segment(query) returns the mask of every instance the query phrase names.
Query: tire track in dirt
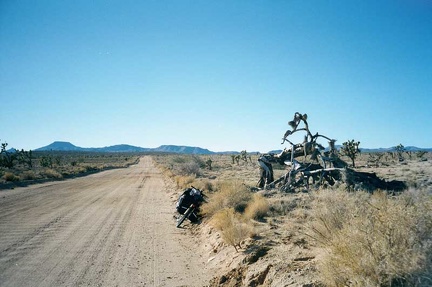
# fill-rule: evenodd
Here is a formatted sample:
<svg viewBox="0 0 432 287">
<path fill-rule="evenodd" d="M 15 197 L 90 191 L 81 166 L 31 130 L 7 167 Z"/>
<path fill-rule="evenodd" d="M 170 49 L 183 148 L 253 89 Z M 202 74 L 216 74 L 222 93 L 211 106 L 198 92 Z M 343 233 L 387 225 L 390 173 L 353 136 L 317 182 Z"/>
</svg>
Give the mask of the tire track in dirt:
<svg viewBox="0 0 432 287">
<path fill-rule="evenodd" d="M 11 239 L 16 241 L 12 243 L 13 244 L 0 252 L 3 253 L 10 253 L 17 252 L 17 250 L 24 250 L 36 248 L 40 245 L 40 242 L 49 239 L 54 235 L 54 231 L 62 228 L 76 218 L 77 215 L 90 206 L 100 200 L 102 193 L 89 193 L 90 196 L 80 193 L 83 197 L 82 200 L 86 203 L 77 205 L 71 204 L 66 204 L 72 202 L 69 198 L 62 198 L 62 200 L 47 198 L 44 200 L 49 203 L 38 207 L 37 202 L 32 204 L 32 208 L 38 211 L 31 211 L 32 216 L 21 211 L 14 213 L 14 218 L 9 218 L 10 225 L 16 222 L 25 222 L 30 216 L 31 222 L 27 221 L 27 225 L 33 225 L 38 226 L 31 232 L 26 234 L 18 240 L 15 239 L 19 234 L 23 234 L 23 229 L 28 227 L 25 225 L 21 225 L 16 229 L 19 233 L 13 232 L 11 234 Z M 76 227 L 63 235 L 65 241 L 68 238 L 72 232 L 76 231 Z M 46 214 L 53 219 L 44 224 L 44 218 L 40 218 L 45 214 Z M 61 201 L 55 205 L 49 204 L 53 201 Z M 65 206 L 66 210 L 64 209 L 59 210 L 59 206 Z M 82 224 L 83 220 L 77 222 L 78 226 Z M 48 213 L 44 210 L 52 210 L 52 212 Z M 33 222 L 36 218 L 38 222 Z M 17 255 L 15 258 L 19 258 Z"/>
<path fill-rule="evenodd" d="M 94 208 L 95 204 L 100 200 L 103 193 L 99 192 L 94 194 L 90 197 L 83 196 L 84 204 L 72 205 L 66 205 L 66 210 L 62 210 L 61 215 L 53 220 L 55 224 L 46 224 L 39 227 L 22 238 L 15 243 L 12 248 L 4 250 L 1 254 L 8 258 L 8 253 L 14 255 L 9 257 L 12 258 L 12 262 L 17 261 L 22 257 L 26 259 L 24 261 L 27 265 L 32 263 L 33 258 L 40 258 L 39 253 L 41 253 L 45 259 L 41 264 L 39 271 L 49 271 L 51 265 L 56 262 L 51 260 L 52 257 L 66 249 L 73 250 L 73 246 L 66 244 L 68 242 L 82 242 L 85 237 L 79 229 L 86 229 L 82 226 L 96 226 L 102 228 L 104 223 L 100 223 L 89 221 L 92 217 L 98 218 L 96 214 L 98 210 Z M 37 276 L 42 276 L 45 272 L 39 272 L 35 273 L 30 273 L 27 278 L 21 275 L 20 279 L 24 281 L 35 280 Z M 55 245 L 51 244 L 46 247 L 45 244 L 48 240 L 56 243 Z M 25 223 L 25 217 L 21 217 L 20 221 Z M 79 238 L 74 239 L 75 234 L 79 234 Z M 27 228 L 32 226 L 23 225 L 22 228 Z M 106 217 L 102 214 L 101 219 Z M 100 230 L 94 230 L 96 233 Z"/>
<path fill-rule="evenodd" d="M 156 169 L 150 157 L 143 157 L 139 163 L 126 169 L 111 170 L 81 178 L 52 183 L 48 183 L 7 191 L 0 191 L 0 286 L 194 286 L 203 286 L 211 276 L 205 275 L 204 263 L 196 253 L 187 230 L 176 229 L 173 218 L 174 207 L 168 196 L 174 192 L 166 189 L 164 176 Z"/>
</svg>

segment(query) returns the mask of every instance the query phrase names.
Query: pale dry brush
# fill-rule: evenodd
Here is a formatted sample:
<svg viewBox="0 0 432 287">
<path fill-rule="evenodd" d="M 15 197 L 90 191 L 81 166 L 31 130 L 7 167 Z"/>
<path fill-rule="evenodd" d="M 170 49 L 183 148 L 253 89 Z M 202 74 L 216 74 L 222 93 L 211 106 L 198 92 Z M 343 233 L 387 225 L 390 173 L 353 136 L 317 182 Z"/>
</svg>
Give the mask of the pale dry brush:
<svg viewBox="0 0 432 287">
<path fill-rule="evenodd" d="M 243 215 L 235 211 L 234 208 L 223 208 L 214 214 L 211 219 L 210 223 L 219 231 L 224 242 L 234 247 L 238 253 L 238 248 L 241 248 L 241 242 L 246 239 L 253 235 L 253 227 Z"/>
<path fill-rule="evenodd" d="M 432 282 L 430 276 L 432 269 L 432 254 L 431 250 L 432 242 L 432 200 L 430 195 L 422 194 L 405 194 L 395 197 L 382 192 L 378 192 L 372 195 L 363 192 L 349 193 L 343 191 L 325 190 L 315 194 L 312 211 L 312 222 L 309 227 L 309 235 L 326 251 L 318 267 L 321 281 L 328 286 L 392 286 L 392 284 L 408 284 L 408 286 L 431 286 Z"/>
<path fill-rule="evenodd" d="M 265 197 L 262 195 L 257 193 L 252 196 L 252 198 L 248 203 L 245 210 L 244 214 L 246 218 L 253 219 L 258 219 L 256 220 L 262 219 L 268 214 L 270 207 L 269 203 Z"/>
<path fill-rule="evenodd" d="M 208 202 L 202 206 L 202 211 L 206 216 L 210 217 L 217 212 L 222 209 L 227 208 L 232 208 L 238 212 L 244 212 L 245 208 L 252 197 L 252 193 L 248 189 L 241 181 L 231 180 L 233 181 L 225 181 L 219 182 L 215 188 L 215 192 L 209 195 Z"/>
</svg>

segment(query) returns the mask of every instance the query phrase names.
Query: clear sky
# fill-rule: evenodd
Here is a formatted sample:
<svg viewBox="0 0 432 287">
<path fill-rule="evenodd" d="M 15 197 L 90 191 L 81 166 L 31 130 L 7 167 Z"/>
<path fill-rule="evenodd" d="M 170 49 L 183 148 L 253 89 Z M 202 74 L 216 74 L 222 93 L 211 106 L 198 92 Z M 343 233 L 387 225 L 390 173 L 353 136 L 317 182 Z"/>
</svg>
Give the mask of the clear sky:
<svg viewBox="0 0 432 287">
<path fill-rule="evenodd" d="M 405 146 L 432 147 L 432 0 L 343 0 L 225 1 L 221 0 L 183 1 L 116 1 L 0 0 L 0 140 L 17 149 L 35 149 L 57 141 L 68 141 L 80 147 L 103 147 L 121 143 L 152 148 L 166 144 L 196 146 L 216 151 L 241 150 L 265 152 L 286 147 L 280 142 L 295 112 L 307 113 L 310 130 L 337 139 L 337 144 L 353 139 L 360 141 L 360 148 L 392 147 L 401 143 Z"/>
</svg>

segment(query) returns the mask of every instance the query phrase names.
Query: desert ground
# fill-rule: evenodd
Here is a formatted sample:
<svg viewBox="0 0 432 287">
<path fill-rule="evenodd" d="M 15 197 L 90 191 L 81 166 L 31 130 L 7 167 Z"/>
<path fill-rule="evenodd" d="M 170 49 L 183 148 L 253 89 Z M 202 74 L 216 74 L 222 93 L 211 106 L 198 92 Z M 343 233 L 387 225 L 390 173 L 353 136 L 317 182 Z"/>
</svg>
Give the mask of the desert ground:
<svg viewBox="0 0 432 287">
<path fill-rule="evenodd" d="M 337 213 L 350 202 L 344 202 L 346 195 L 352 198 L 363 197 L 369 199 L 359 204 L 366 206 L 373 202 L 368 200 L 374 197 L 360 191 L 347 192 L 341 187 L 323 188 L 319 187 L 306 191 L 285 193 L 276 188 L 268 190 L 260 190 L 253 192 L 263 195 L 269 205 L 269 209 L 265 217 L 258 220 L 247 220 L 253 229 L 250 237 L 243 240 L 238 251 L 224 240 L 220 230 L 214 227 L 211 218 L 204 218 L 203 224 L 186 226 L 195 237 L 200 238 L 205 252 L 203 256 L 207 259 L 206 267 L 218 270 L 214 274 L 209 286 L 300 286 L 304 287 L 341 286 L 376 286 L 362 281 L 366 276 L 362 273 L 358 282 L 346 282 L 340 285 L 322 283 L 325 278 L 320 272 L 318 267 L 328 253 L 327 249 L 322 247 L 312 235 L 310 226 L 319 211 L 314 204 L 325 196 L 335 199 L 330 201 L 335 206 L 329 205 L 330 214 Z M 226 181 L 239 181 L 248 187 L 255 187 L 259 178 L 259 168 L 256 162 L 258 155 L 253 155 L 246 161 L 234 162 L 229 155 L 218 155 L 197 157 L 173 155 L 155 157 L 156 162 L 166 168 L 164 172 L 174 179 L 178 188 L 192 185 L 209 190 L 216 189 L 210 195 L 218 193 L 217 186 Z M 432 168 L 431 153 L 420 160 L 415 157 L 399 162 L 390 157 L 377 164 L 371 165 L 369 154 L 362 154 L 356 160 L 356 170 L 369 173 L 374 173 L 380 178 L 386 181 L 398 180 L 407 183 L 407 194 L 426 204 L 422 207 L 417 206 L 422 222 L 429 222 L 424 228 L 427 253 L 431 251 L 431 220 Z M 387 215 L 385 211 L 381 215 L 391 217 L 389 223 L 402 226 L 402 213 L 408 210 L 403 209 Z M 210 159 L 212 163 L 212 168 L 202 168 L 197 171 L 197 175 L 187 176 L 194 161 L 200 162 L 201 166 Z M 432 282 L 430 271 L 426 271 L 425 282 L 417 285 L 406 284 L 401 286 L 431 286 Z M 274 166 L 275 179 L 284 175 L 287 171 L 284 166 Z M 394 281 L 387 285 L 383 282 L 381 286 L 399 286 Z M 399 263 L 403 265 L 410 265 L 414 263 L 408 261 Z M 369 222 L 369 217 L 360 215 L 365 222 Z M 342 217 L 358 216 L 348 213 Z M 393 196 L 389 195 L 386 199 L 392 200 Z M 420 263 L 420 269 L 430 267 L 426 267 Z M 384 273 L 387 271 L 378 270 L 377 273 Z M 394 257 L 402 257 L 400 252 Z M 380 266 L 379 260 L 373 264 Z M 405 228 L 410 229 L 410 222 Z M 382 232 L 387 233 L 386 226 Z M 400 195 L 395 195 L 396 201 Z M 395 229 L 400 233 L 405 231 Z M 369 236 L 379 236 L 373 233 Z M 401 275 L 407 278 L 411 275 Z M 175 201 L 175 194 L 171 199 Z M 423 200 L 420 195 L 425 195 Z M 358 249 L 355 242 L 354 248 Z"/>
<path fill-rule="evenodd" d="M 197 250 L 196 240 L 191 240 L 187 229 L 175 228 L 174 209 L 170 197 L 173 192 L 166 183 L 166 179 L 154 166 L 150 157 L 142 157 L 139 163 L 128 168 L 111 170 L 79 178 L 33 185 L 26 187 L 0 191 L 0 286 L 174 286 L 204 286 L 211 276 L 211 272 L 205 267 L 205 260 Z"/>
<path fill-rule="evenodd" d="M 248 223 L 254 228 L 252 234 L 243 240 L 238 251 L 224 240 L 222 235 L 212 224 L 211 218 L 204 217 L 200 225 L 186 221 L 181 229 L 175 227 L 175 202 L 184 188 L 191 185 L 204 189 L 210 195 L 217 193 L 217 187 L 221 182 L 236 180 L 249 187 L 255 186 L 260 176 L 255 154 L 249 161 L 236 163 L 227 155 L 197 156 L 175 155 L 142 156 L 139 162 L 126 168 L 108 170 L 82 177 L 0 190 L 0 286 L 297 286 L 308 287 L 328 286 L 323 284 L 317 268 L 326 251 L 311 237 L 306 228 L 311 219 L 313 197 L 322 191 L 287 193 L 277 189 L 253 191 L 264 196 L 270 207 L 265 217 Z M 432 191 L 432 162 L 429 153 L 424 161 L 413 159 L 401 163 L 394 161 L 371 167 L 368 163 L 366 155 L 358 159 L 358 170 L 373 172 L 385 180 L 402 180 L 408 183 L 409 191 L 417 190 L 430 195 Z M 275 166 L 275 177 L 283 175 L 286 171 L 283 166 Z M 213 164 L 210 170 L 204 163 L 210 159 Z"/>
</svg>

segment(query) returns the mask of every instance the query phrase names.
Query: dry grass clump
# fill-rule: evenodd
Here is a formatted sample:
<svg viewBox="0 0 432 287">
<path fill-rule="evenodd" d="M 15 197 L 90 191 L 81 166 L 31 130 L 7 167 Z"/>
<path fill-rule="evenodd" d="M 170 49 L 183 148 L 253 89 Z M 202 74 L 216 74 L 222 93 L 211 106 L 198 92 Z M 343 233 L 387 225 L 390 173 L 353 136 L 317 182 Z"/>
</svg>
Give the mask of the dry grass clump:
<svg viewBox="0 0 432 287">
<path fill-rule="evenodd" d="M 208 202 L 203 205 L 201 210 L 203 214 L 211 218 L 209 223 L 220 232 L 225 243 L 234 246 L 237 252 L 242 241 L 254 234 L 253 222 L 249 219 L 260 219 L 264 217 L 269 210 L 269 205 L 266 199 L 261 194 L 252 194 L 248 188 L 241 181 L 224 181 L 218 185 L 215 192 L 210 194 Z"/>
<path fill-rule="evenodd" d="M 190 174 L 196 175 L 200 175 L 201 173 L 200 166 L 197 162 L 193 161 L 190 161 L 176 167 L 178 169 L 178 173 L 184 175 L 192 175 Z"/>
<path fill-rule="evenodd" d="M 193 155 L 167 155 L 163 156 L 154 156 L 153 158 L 163 173 L 169 177 L 173 178 L 178 188 L 183 189 L 191 186 L 192 185 L 199 188 L 197 182 L 197 177 L 202 174 L 201 167 L 202 169 L 205 165 L 203 160 L 197 156 Z"/>
<path fill-rule="evenodd" d="M 41 172 L 41 175 L 47 178 L 55 179 L 59 179 L 63 178 L 62 174 L 53 169 L 46 169 Z"/>
<path fill-rule="evenodd" d="M 322 190 L 315 194 L 311 213 L 313 221 L 309 228 L 310 234 L 326 252 L 319 265 L 320 279 L 326 286 L 432 286 L 432 227 L 432 199 L 431 195 L 409 192 L 397 197 L 392 197 L 384 193 L 378 192 L 372 195 L 364 193 L 347 193 L 343 191 Z"/>
<path fill-rule="evenodd" d="M 154 159 L 159 169 L 168 177 L 173 179 L 178 189 L 183 189 L 188 188 L 191 186 L 195 187 L 206 192 L 211 192 L 215 190 L 214 186 L 209 180 L 202 176 L 202 169 L 205 164 L 202 158 L 195 155 L 163 155 L 153 156 L 153 160 Z"/>
<path fill-rule="evenodd" d="M 205 167 L 205 163 L 200 157 L 192 155 L 193 156 L 187 155 L 178 155 L 176 156 L 171 158 L 169 164 L 170 168 L 172 169 L 174 174 L 187 176 L 185 175 L 191 175 L 198 176 L 202 174 L 201 168 Z"/>
<path fill-rule="evenodd" d="M 13 182 L 14 181 L 19 181 L 20 179 L 20 177 L 11 172 L 5 172 L 3 176 L 4 180 L 7 181 Z"/>
<path fill-rule="evenodd" d="M 205 195 L 206 193 L 214 191 L 214 185 L 208 180 L 201 178 L 196 178 L 195 176 L 189 175 L 191 176 L 187 176 L 175 175 L 177 176 L 173 176 L 177 187 L 180 189 L 190 188 L 188 187 L 193 186 L 205 192 Z"/>
<path fill-rule="evenodd" d="M 218 230 L 220 231 L 222 238 L 224 242 L 234 247 L 237 252 L 241 246 L 241 242 L 247 238 L 253 235 L 253 229 L 251 225 L 246 221 L 242 214 L 235 212 L 234 208 L 225 208 L 220 210 L 214 214 L 211 220 L 211 224 Z"/>
<path fill-rule="evenodd" d="M 207 180 L 203 180 L 198 182 L 197 182 L 195 186 L 196 187 L 206 192 L 213 192 L 215 190 L 215 186 L 214 185 L 211 181 Z"/>
<path fill-rule="evenodd" d="M 246 218 L 253 219 L 261 219 L 266 216 L 269 211 L 270 207 L 268 202 L 264 197 L 263 195 L 259 194 L 254 194 L 251 201 L 247 204 L 244 214 Z"/>
<path fill-rule="evenodd" d="M 233 208 L 237 212 L 243 212 L 248 204 L 249 200 L 252 198 L 252 194 L 248 189 L 242 182 L 238 181 L 225 181 L 218 184 L 216 188 L 216 192 L 209 195 L 209 201 L 202 206 L 202 213 L 209 217 L 213 216 L 217 212 L 225 208 Z"/>
<path fill-rule="evenodd" d="M 178 188 L 182 189 L 191 186 L 195 179 L 195 176 L 187 175 L 189 176 L 176 175 L 175 177 L 174 175 L 174 180 Z"/>
<path fill-rule="evenodd" d="M 21 179 L 26 180 L 33 180 L 37 178 L 36 173 L 32 170 L 28 170 L 30 171 L 24 171 L 22 175 L 21 174 Z"/>
</svg>

